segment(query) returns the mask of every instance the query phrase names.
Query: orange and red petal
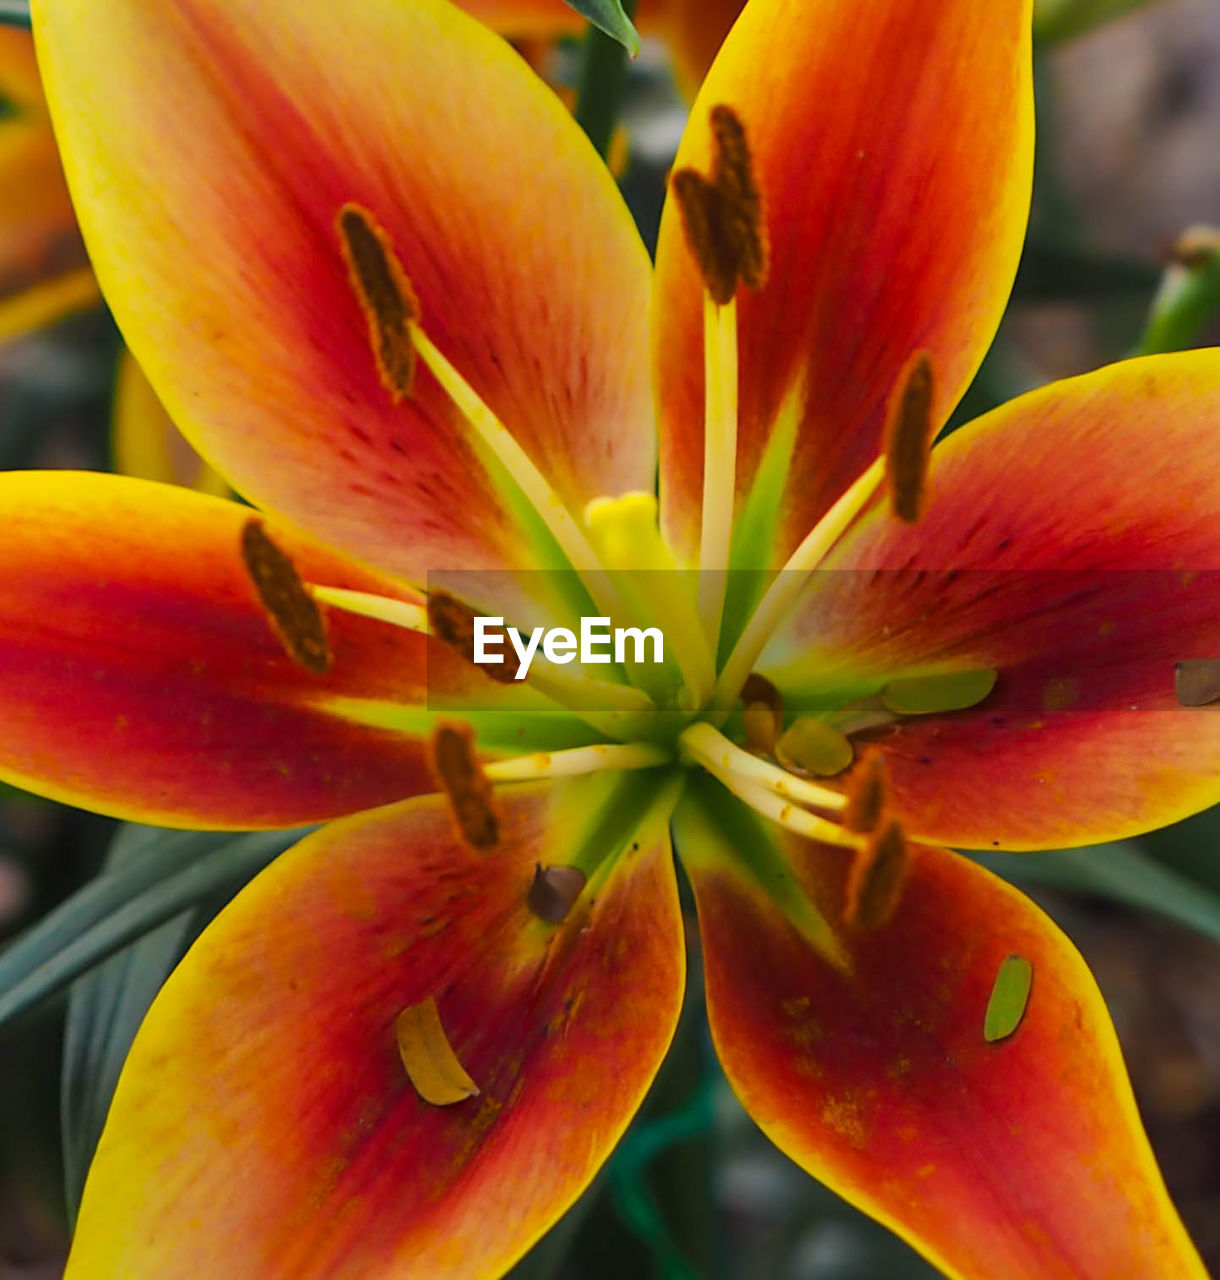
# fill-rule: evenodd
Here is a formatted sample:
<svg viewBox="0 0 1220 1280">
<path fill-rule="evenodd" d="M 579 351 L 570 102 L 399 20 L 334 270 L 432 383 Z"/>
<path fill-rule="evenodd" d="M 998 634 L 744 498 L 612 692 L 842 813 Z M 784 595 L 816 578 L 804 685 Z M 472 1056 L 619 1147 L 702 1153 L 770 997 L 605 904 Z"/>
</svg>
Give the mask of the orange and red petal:
<svg viewBox="0 0 1220 1280">
<path fill-rule="evenodd" d="M 667 1049 L 681 1004 L 684 967 L 680 911 L 664 821 L 632 827 L 630 805 L 644 791 L 604 777 L 505 792 L 498 798 L 502 844 L 487 856 L 457 843 L 445 803 L 431 796 L 333 824 L 275 861 L 206 931 L 154 1003 L 125 1067 L 86 1189 L 67 1276 L 226 1274 L 286 1279 L 501 1275 L 575 1200 L 623 1132 Z M 394 1034 L 400 1013 L 432 999 L 443 1036 L 479 1094 L 445 1107 L 423 1102 L 407 1077 Z M 600 852 L 621 857 L 585 891 L 558 927 L 534 917 L 525 904 L 537 864 L 568 863 L 608 817 L 615 830 Z"/>
<path fill-rule="evenodd" d="M 5 529 L 0 576 L 0 668 L 5 674 L 0 705 L 0 775 L 20 786 L 81 806 L 155 824 L 239 828 L 286 826 L 328 818 L 434 789 L 424 744 L 431 727 L 428 695 L 476 679 L 501 700 L 518 693 L 464 667 L 416 633 L 325 607 L 333 661 L 329 671 L 318 675 L 289 661 L 262 610 L 243 565 L 240 533 L 253 514 L 248 508 L 167 486 L 86 472 L 0 474 L 0 521 Z M 407 590 L 268 523 L 269 530 L 308 582 L 410 599 Z M 520 703 L 498 718 L 508 743 L 528 729 Z"/>
<path fill-rule="evenodd" d="M 1200 351 L 1128 362 L 1033 392 L 955 433 L 933 452 L 928 510 L 917 527 L 900 524 L 879 506 L 846 537 L 761 665 L 797 706 L 836 686 L 879 684 L 891 676 L 924 671 L 993 667 L 999 674 L 994 692 L 971 711 L 913 717 L 866 734 L 885 751 L 897 806 L 920 837 L 960 847 L 1036 848 L 1104 841 L 1166 824 L 1220 801 L 1220 705 L 1183 707 L 1175 694 L 1175 662 L 1220 657 L 1220 482 L 1214 462 L 1216 421 L 1220 419 L 1220 352 Z"/>
<path fill-rule="evenodd" d="M 758 293 L 739 289 L 740 405 L 737 482 L 739 511 L 770 445 L 783 481 L 767 499 L 776 507 L 772 562 L 779 563 L 880 450 L 885 405 L 913 353 L 927 350 L 936 373 L 934 415 L 943 421 L 973 375 L 994 333 L 1015 273 L 1029 208 L 1033 137 L 1029 0 L 1006 0 L 982 6 L 971 0 L 878 0 L 863 7 L 832 0 L 750 0 L 701 88 L 675 164 L 709 171 L 711 108 L 725 103 L 741 118 L 751 151 L 771 256 L 767 283 Z M 697 542 L 703 456 L 702 288 L 673 199 L 664 212 L 657 255 L 654 352 L 661 421 L 661 487 L 666 532 L 678 553 L 690 559 Z"/>
<path fill-rule="evenodd" d="M 1206 1275 L 1170 1202 L 1140 1123 L 1110 1019 L 1092 977 L 1072 943 L 1020 892 L 956 854 L 930 847 L 911 848 L 905 885 L 890 923 L 871 931 L 841 930 L 847 966 L 831 966 L 742 874 L 738 849 L 689 847 L 683 836 L 690 817 L 678 811 L 674 838 L 695 891 L 703 944 L 711 1031 L 727 1075 L 746 1108 L 777 1145 L 817 1178 L 900 1234 L 948 1275 L 966 1280 L 1045 1280 L 1084 1276 L 1134 1276 L 1172 1280 Z M 793 874 L 826 916 L 842 918 L 848 852 L 780 835 Z M 997 971 L 1010 954 L 1032 963 L 1032 987 L 1013 1033 L 989 1043 L 983 1032 Z M 725 801 L 703 794 L 714 816 Z"/>
<path fill-rule="evenodd" d="M 125 336 L 176 424 L 240 492 L 361 560 L 420 584 L 431 568 L 526 568 L 537 561 L 497 466 L 488 463 L 430 372 L 418 367 L 413 397 L 396 405 L 378 373 L 366 316 L 349 279 L 336 217 L 353 201 L 373 215 L 409 277 L 426 334 L 501 419 L 574 512 L 598 494 L 648 486 L 654 471 L 654 445 L 646 343 L 648 256 L 612 181 L 568 113 L 504 42 L 444 0 L 384 0 L 321 9 L 306 0 L 276 0 L 255 6 L 121 0 L 102 12 L 87 0 L 35 4 L 35 36 L 65 166 L 98 276 Z"/>
</svg>

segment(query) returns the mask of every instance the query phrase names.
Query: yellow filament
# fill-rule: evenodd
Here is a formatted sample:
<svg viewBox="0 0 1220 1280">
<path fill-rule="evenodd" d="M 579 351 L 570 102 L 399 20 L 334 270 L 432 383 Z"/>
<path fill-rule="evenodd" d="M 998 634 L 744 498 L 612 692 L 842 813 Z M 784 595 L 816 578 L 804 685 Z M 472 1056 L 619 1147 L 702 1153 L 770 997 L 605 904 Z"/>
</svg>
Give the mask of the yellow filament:
<svg viewBox="0 0 1220 1280">
<path fill-rule="evenodd" d="M 711 768 L 705 764 L 708 769 L 726 788 L 758 813 L 797 835 L 834 846 L 856 849 L 863 847 L 867 842 L 864 837 L 851 832 L 827 819 L 814 814 L 768 789 L 736 774 Z"/>
<path fill-rule="evenodd" d="M 705 443 L 698 614 L 713 653 L 718 645 L 722 618 L 733 520 L 736 474 L 738 392 L 737 306 L 735 297 L 719 307 L 706 291 L 704 297 Z"/>
<path fill-rule="evenodd" d="M 805 585 L 808 575 L 816 569 L 875 493 L 885 478 L 885 457 L 879 457 L 847 490 L 803 540 L 774 579 L 722 670 L 708 713 L 713 723 L 722 723 L 771 635 L 791 610 Z"/>
<path fill-rule="evenodd" d="M 598 607 L 610 617 L 621 613 L 622 605 L 613 586 L 576 521 L 516 439 L 415 322 L 409 325 L 414 350 L 482 441 L 529 500 L 584 583 Z"/>
<path fill-rule="evenodd" d="M 745 782 L 765 789 L 783 799 L 832 811 L 842 810 L 846 802 L 844 796 L 838 792 L 794 775 L 741 749 L 718 730 L 706 722 L 696 722 L 683 731 L 679 738 L 680 745 L 687 756 L 702 765 L 723 781 L 723 774 L 731 774 Z"/>
<path fill-rule="evenodd" d="M 492 782 L 501 783 L 528 781 L 536 779 L 582 775 L 609 770 L 636 770 L 665 764 L 672 761 L 672 753 L 655 743 L 626 743 L 600 744 L 552 752 L 538 752 L 523 756 L 499 761 L 484 766 L 484 773 Z"/>
<path fill-rule="evenodd" d="M 308 588 L 315 600 L 345 612 L 378 620 L 403 629 L 424 634 L 428 631 L 426 606 L 364 592 L 310 584 Z"/>
</svg>

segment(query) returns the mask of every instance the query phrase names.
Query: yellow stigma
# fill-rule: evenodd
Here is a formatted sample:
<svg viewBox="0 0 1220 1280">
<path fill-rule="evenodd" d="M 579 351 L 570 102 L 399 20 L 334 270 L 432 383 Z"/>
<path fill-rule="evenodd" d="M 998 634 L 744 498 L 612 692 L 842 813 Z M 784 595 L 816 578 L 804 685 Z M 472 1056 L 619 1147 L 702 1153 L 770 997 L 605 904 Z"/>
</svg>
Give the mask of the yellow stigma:
<svg viewBox="0 0 1220 1280">
<path fill-rule="evenodd" d="M 242 527 L 241 551 L 245 568 L 263 609 L 284 649 L 291 659 L 314 673 L 322 674 L 329 670 L 332 657 L 323 616 L 317 604 L 300 577 L 291 559 L 274 543 L 258 520 L 251 519 Z"/>
<path fill-rule="evenodd" d="M 379 226 L 371 213 L 356 204 L 348 203 L 338 212 L 337 225 L 351 283 L 367 319 L 371 344 L 380 377 L 395 403 L 411 394 L 414 372 L 415 352 L 410 324 L 419 316 L 419 308 L 408 279 L 396 256 L 388 234 Z"/>
</svg>

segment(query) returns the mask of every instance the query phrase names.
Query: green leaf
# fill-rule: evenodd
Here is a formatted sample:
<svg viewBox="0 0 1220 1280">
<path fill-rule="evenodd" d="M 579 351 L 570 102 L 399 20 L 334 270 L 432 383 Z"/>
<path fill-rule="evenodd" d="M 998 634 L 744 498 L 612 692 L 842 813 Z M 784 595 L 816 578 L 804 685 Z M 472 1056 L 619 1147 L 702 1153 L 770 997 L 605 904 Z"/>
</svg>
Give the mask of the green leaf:
<svg viewBox="0 0 1220 1280">
<path fill-rule="evenodd" d="M 71 986 L 65 1025 L 61 1082 L 61 1121 L 66 1201 L 70 1224 L 75 1222 L 84 1183 L 122 1067 L 136 1033 L 158 991 L 204 923 L 202 910 L 188 910 L 168 921 L 79 978 Z"/>
<path fill-rule="evenodd" d="M 620 43 L 633 58 L 639 51 L 640 41 L 634 25 L 620 0 L 566 0 L 569 6 L 586 18 L 591 24 Z"/>
<path fill-rule="evenodd" d="M 199 848 L 195 865 L 206 859 L 219 876 L 226 849 L 231 870 L 205 898 L 156 927 L 73 981 L 66 1015 L 61 1083 L 61 1114 L 66 1201 L 70 1220 L 74 1222 L 85 1180 L 121 1070 L 143 1018 L 170 972 L 221 907 L 254 873 L 300 836 L 299 830 L 261 833 L 254 837 L 224 833 L 186 833 L 130 825 L 121 829 L 111 846 L 101 878 L 117 875 L 147 859 L 150 851 L 166 845 L 182 851 L 184 833 L 194 837 L 189 844 Z M 230 847 L 240 842 L 243 851 L 234 859 Z"/>
<path fill-rule="evenodd" d="M 53 993 L 136 938 L 225 887 L 239 886 L 310 829 L 252 833 L 167 831 L 157 828 L 130 826 L 120 831 L 103 872 L 24 934 L 0 955 L 0 1024 Z"/>
<path fill-rule="evenodd" d="M 1151 859 L 1131 841 L 1121 841 L 1091 848 L 1012 854 L 974 853 L 968 855 L 1002 877 L 1020 885 L 1036 884 L 1091 893 L 1162 914 L 1197 931 L 1213 941 L 1220 942 L 1220 895 Z"/>
</svg>

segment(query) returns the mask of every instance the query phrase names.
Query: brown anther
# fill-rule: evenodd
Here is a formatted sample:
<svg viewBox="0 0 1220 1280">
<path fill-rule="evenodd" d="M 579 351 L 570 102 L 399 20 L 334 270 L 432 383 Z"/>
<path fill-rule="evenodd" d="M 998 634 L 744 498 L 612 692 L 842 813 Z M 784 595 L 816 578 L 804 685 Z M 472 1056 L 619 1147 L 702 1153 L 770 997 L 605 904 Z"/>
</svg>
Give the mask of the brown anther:
<svg viewBox="0 0 1220 1280">
<path fill-rule="evenodd" d="M 431 743 L 432 762 L 435 775 L 448 800 L 456 823 L 465 843 L 482 853 L 493 849 L 499 841 L 499 825 L 492 801 L 492 785 L 478 763 L 473 746 L 473 733 L 467 725 L 442 725 L 435 728 Z"/>
<path fill-rule="evenodd" d="M 757 673 L 751 673 L 744 684 L 740 696 L 745 705 L 744 712 L 745 744 L 748 750 L 770 756 L 774 755 L 776 743 L 783 727 L 783 696 L 773 683 Z"/>
<path fill-rule="evenodd" d="M 533 914 L 547 923 L 559 924 L 564 921 L 585 887 L 587 880 L 585 873 L 576 867 L 561 865 L 543 866 L 536 863 L 534 876 L 527 895 L 527 905 Z"/>
<path fill-rule="evenodd" d="M 843 821 L 848 830 L 863 833 L 873 832 L 880 824 L 888 795 L 888 779 L 883 754 L 875 748 L 864 754 L 847 778 L 845 807 L 843 811 Z"/>
<path fill-rule="evenodd" d="M 760 196 L 754 177 L 752 161 L 742 122 L 734 110 L 722 104 L 713 107 L 710 116 L 713 145 L 711 180 L 691 168 L 679 170 L 671 177 L 672 189 L 680 210 L 686 236 L 710 297 L 721 307 L 732 300 L 739 282 L 756 291 L 766 282 L 767 251 Z"/>
<path fill-rule="evenodd" d="M 292 561 L 267 534 L 259 520 L 251 519 L 242 527 L 241 552 L 246 571 L 276 635 L 289 657 L 301 666 L 317 674 L 325 673 L 331 665 L 332 657 L 322 612 L 302 581 Z"/>
<path fill-rule="evenodd" d="M 430 634 L 494 681 L 501 683 L 514 683 L 514 673 L 511 664 L 483 664 L 475 662 L 474 633 L 474 611 L 453 597 L 435 590 L 428 595 L 426 607 Z"/>
<path fill-rule="evenodd" d="M 934 379 L 931 361 L 927 352 L 919 351 L 908 361 L 897 381 L 888 406 L 883 441 L 886 463 L 886 478 L 893 513 L 898 519 L 911 524 L 916 523 L 923 511 L 929 457 L 936 426 L 933 415 Z"/>
<path fill-rule="evenodd" d="M 1184 231 L 1169 249 L 1167 256 L 1170 262 L 1190 270 L 1198 270 L 1207 266 L 1220 252 L 1220 229 L 1206 225 L 1195 225 Z"/>
<path fill-rule="evenodd" d="M 1188 707 L 1204 706 L 1220 700 L 1220 659 L 1194 659 L 1176 662 L 1174 671 L 1175 693 L 1180 705 Z"/>
<path fill-rule="evenodd" d="M 397 258 L 390 238 L 368 211 L 349 202 L 340 209 L 336 222 L 351 284 L 367 319 L 370 341 L 380 378 L 395 404 L 411 394 L 416 356 L 409 326 L 419 317 L 419 307 L 408 278 Z"/>
<path fill-rule="evenodd" d="M 891 819 L 875 832 L 866 846 L 857 852 L 848 879 L 845 919 L 852 928 L 870 930 L 882 927 L 891 919 L 900 900 L 909 860 L 909 853 L 904 833 L 898 821 Z"/>
</svg>

